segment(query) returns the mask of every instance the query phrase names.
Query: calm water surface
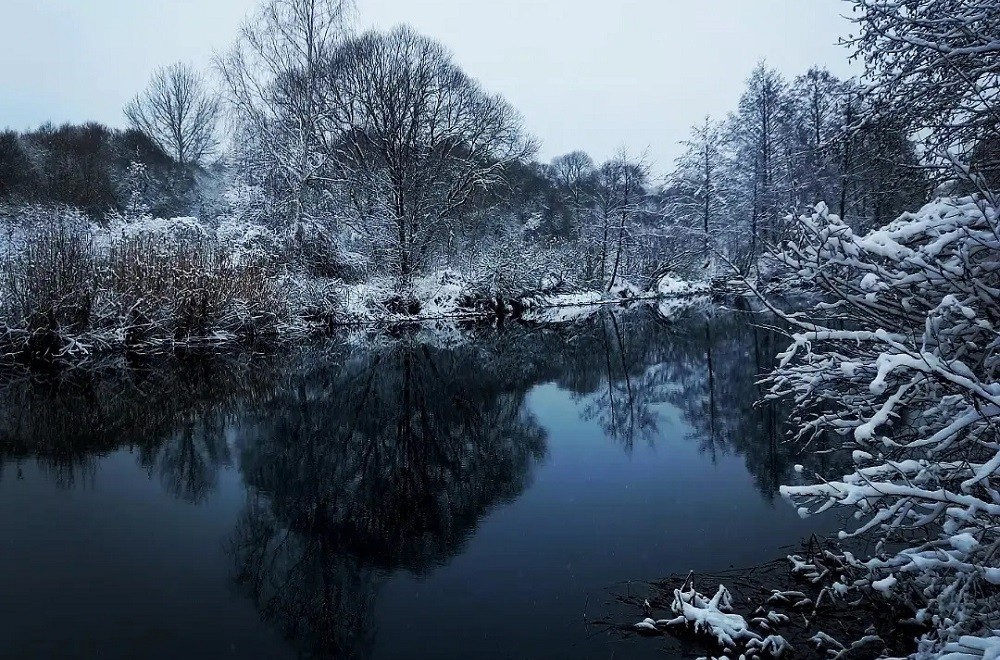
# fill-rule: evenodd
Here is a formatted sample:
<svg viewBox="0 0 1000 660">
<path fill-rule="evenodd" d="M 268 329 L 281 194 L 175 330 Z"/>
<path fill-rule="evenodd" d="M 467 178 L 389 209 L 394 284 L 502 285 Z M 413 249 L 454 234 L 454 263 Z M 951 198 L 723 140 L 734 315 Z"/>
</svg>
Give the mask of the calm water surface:
<svg viewBox="0 0 1000 660">
<path fill-rule="evenodd" d="M 581 324 L 554 329 L 516 327 L 472 329 L 464 337 L 426 331 L 389 338 L 350 338 L 320 346 L 257 355 L 193 356 L 129 364 L 126 368 L 10 380 L 0 387 L 0 658 L 65 658 L 663 658 L 662 641 L 614 637 L 583 621 L 606 613 L 611 592 L 628 580 L 648 580 L 686 570 L 716 570 L 768 561 L 823 523 L 801 520 L 775 493 L 803 458 L 782 441 L 779 410 L 753 407 L 756 375 L 767 369 L 781 342 L 735 312 L 698 308 L 666 321 L 652 309 L 600 314 Z"/>
</svg>

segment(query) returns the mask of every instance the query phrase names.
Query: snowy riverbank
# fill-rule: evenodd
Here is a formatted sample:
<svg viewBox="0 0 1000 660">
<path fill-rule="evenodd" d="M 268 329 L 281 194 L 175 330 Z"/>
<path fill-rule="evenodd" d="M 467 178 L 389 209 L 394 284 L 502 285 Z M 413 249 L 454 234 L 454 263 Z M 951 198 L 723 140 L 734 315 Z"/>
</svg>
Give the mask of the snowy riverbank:
<svg viewBox="0 0 1000 660">
<path fill-rule="evenodd" d="M 665 298 L 683 298 L 708 292 L 708 285 L 664 277 L 653 286 L 640 287 L 618 276 L 612 286 L 601 286 L 537 269 L 521 272 L 515 263 L 487 268 L 471 264 L 466 273 L 454 268 L 437 268 L 404 278 L 377 274 L 392 268 L 333 268 L 330 264 L 351 262 L 344 246 L 323 245 L 321 239 L 281 235 L 253 223 L 223 222 L 212 226 L 193 218 L 113 217 L 102 226 L 73 209 L 27 208 L 8 219 L 7 230 L 0 238 L 0 251 L 6 257 L 0 269 L 0 361 L 78 362 L 98 353 L 167 350 L 178 347 L 209 346 L 263 339 L 288 340 L 335 332 L 338 328 L 370 325 L 387 326 L 418 322 L 511 319 L 548 323 L 570 322 L 591 315 L 599 306 Z"/>
</svg>

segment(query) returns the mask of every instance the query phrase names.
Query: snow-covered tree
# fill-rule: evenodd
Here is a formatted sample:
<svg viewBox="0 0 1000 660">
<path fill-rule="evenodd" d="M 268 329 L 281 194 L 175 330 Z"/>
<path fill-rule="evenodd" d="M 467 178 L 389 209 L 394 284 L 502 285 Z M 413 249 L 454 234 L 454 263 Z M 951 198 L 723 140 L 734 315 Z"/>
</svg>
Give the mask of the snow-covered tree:
<svg viewBox="0 0 1000 660">
<path fill-rule="evenodd" d="M 332 52 L 324 81 L 322 107 L 329 124 L 330 153 L 336 164 L 335 174 L 353 197 L 375 196 L 377 215 L 368 218 L 366 230 L 379 240 L 383 236 L 392 244 L 396 271 L 405 278 L 423 265 L 448 226 L 482 192 L 502 181 L 507 166 L 533 153 L 534 143 L 523 134 L 520 116 L 502 97 L 488 93 L 456 65 L 447 48 L 405 26 L 386 33 L 373 31 L 346 40 Z"/>
<path fill-rule="evenodd" d="M 700 243 L 703 266 L 707 268 L 711 263 L 713 250 L 735 241 L 735 236 L 720 237 L 712 234 L 726 229 L 723 219 L 726 210 L 729 175 L 732 171 L 732 163 L 727 162 L 728 154 L 725 142 L 726 138 L 723 125 L 707 116 L 702 123 L 692 128 L 691 137 L 681 144 L 686 148 L 679 158 L 667 184 L 669 194 L 663 212 L 667 224 L 679 229 L 675 238 L 678 248 L 693 249 L 693 243 Z"/>
<path fill-rule="evenodd" d="M 954 178 L 957 164 L 962 178 L 979 192 L 998 183 L 1000 168 L 996 150 L 982 146 L 1000 144 L 1000 11 L 1000 7 L 992 0 L 852 0 L 858 33 L 850 42 L 865 65 L 865 77 L 875 83 L 868 94 L 872 112 L 864 121 L 875 121 L 888 116 L 908 127 L 923 143 L 928 165 L 940 168 L 940 178 Z"/>
<path fill-rule="evenodd" d="M 314 190 L 325 179 L 327 166 L 325 113 L 320 102 L 326 71 L 325 65 L 333 50 L 347 35 L 353 3 L 349 0 L 267 0 L 242 27 L 239 39 L 233 47 L 215 62 L 225 86 L 236 136 L 233 145 L 239 166 L 249 185 L 266 185 L 278 200 L 296 236 L 302 236 L 305 222 L 318 213 L 317 208 L 323 195 Z"/>
<path fill-rule="evenodd" d="M 586 276 L 609 290 L 614 287 L 621 272 L 623 256 L 637 246 L 635 232 L 639 220 L 644 212 L 647 199 L 646 186 L 649 176 L 649 167 L 644 158 L 633 158 L 623 148 L 618 154 L 601 165 L 595 172 L 591 196 L 591 206 L 580 247 L 585 253 L 584 257 L 587 262 Z"/>
<path fill-rule="evenodd" d="M 796 195 L 811 204 L 836 199 L 836 151 L 834 146 L 841 129 L 838 110 L 845 85 L 828 71 L 817 67 L 812 67 L 806 73 L 795 78 L 790 89 L 792 108 L 793 133 L 798 154 L 798 170 L 795 174 Z"/>
<path fill-rule="evenodd" d="M 747 88 L 740 100 L 738 112 L 730 119 L 730 130 L 736 158 L 747 164 L 743 172 L 741 196 L 747 206 L 745 215 L 750 221 L 750 265 L 754 265 L 764 245 L 774 242 L 780 236 L 779 219 L 787 212 L 790 201 L 784 192 L 788 190 L 789 160 L 790 150 L 787 127 L 789 106 L 787 94 L 787 84 L 778 72 L 769 68 L 762 61 L 752 72 L 747 82 Z"/>
<path fill-rule="evenodd" d="M 844 475 L 811 475 L 805 484 L 783 488 L 783 494 L 807 512 L 823 511 L 833 506 L 855 507 L 862 525 L 850 535 L 875 534 L 880 542 L 873 557 L 854 560 L 863 577 L 847 586 L 878 589 L 909 605 L 932 630 L 921 642 L 921 657 L 932 657 L 948 649 L 966 648 L 970 658 L 982 656 L 981 640 L 967 641 L 965 636 L 992 637 L 1000 624 L 1000 572 L 995 555 L 1000 545 L 1000 433 L 1000 261 L 1000 210 L 981 198 L 941 199 L 866 235 L 859 235 L 823 205 L 798 221 L 798 236 L 777 255 L 803 284 L 813 287 L 826 298 L 809 314 L 784 315 L 793 327 L 792 342 L 773 377 L 773 395 L 793 397 L 797 404 L 798 439 L 806 443 L 820 435 L 840 437 L 843 448 L 853 451 L 855 471 Z"/>
</svg>

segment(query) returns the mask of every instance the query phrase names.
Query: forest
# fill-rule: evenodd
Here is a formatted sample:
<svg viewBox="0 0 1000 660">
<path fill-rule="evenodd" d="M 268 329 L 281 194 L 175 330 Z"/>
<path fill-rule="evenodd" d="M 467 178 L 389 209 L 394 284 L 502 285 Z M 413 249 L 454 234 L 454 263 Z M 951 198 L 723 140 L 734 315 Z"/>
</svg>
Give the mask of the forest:
<svg viewBox="0 0 1000 660">
<path fill-rule="evenodd" d="M 358 33 L 352 27 L 356 6 L 346 0 L 269 0 L 245 23 L 237 40 L 204 72 L 180 61 L 160 68 L 124 109 L 128 129 L 89 123 L 0 133 L 0 204 L 6 256 L 0 299 L 9 352 L 79 357 L 92 351 L 301 334 L 343 323 L 510 311 L 512 299 L 557 305 L 673 293 L 679 281 L 702 287 L 739 275 L 773 275 L 765 255 L 793 232 L 793 216 L 822 201 L 859 231 L 882 224 L 928 199 L 936 179 L 923 169 L 905 117 L 873 110 L 878 101 L 856 80 L 840 80 L 818 66 L 788 79 L 762 62 L 753 70 L 737 108 L 696 126 L 671 172 L 662 178 L 644 156 L 625 149 L 603 164 L 579 150 L 542 163 L 516 109 L 459 68 L 446 46 L 407 27 Z"/>
</svg>

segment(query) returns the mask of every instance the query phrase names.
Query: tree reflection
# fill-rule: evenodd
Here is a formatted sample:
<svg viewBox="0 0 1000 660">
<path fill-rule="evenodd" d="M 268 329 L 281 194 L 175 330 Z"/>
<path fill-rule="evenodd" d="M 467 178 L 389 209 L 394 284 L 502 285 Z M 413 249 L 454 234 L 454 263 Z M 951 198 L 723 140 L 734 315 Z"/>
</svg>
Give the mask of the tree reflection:
<svg viewBox="0 0 1000 660">
<path fill-rule="evenodd" d="M 253 499 L 232 544 L 237 579 L 267 617 L 277 622 L 310 652 L 331 657 L 357 654 L 370 640 L 370 608 L 380 575 L 400 569 L 422 574 L 456 554 L 484 515 L 497 504 L 517 497 L 528 484 L 532 465 L 545 455 L 545 434 L 523 405 L 529 382 L 502 368 L 517 352 L 492 351 L 487 365 L 480 347 L 445 351 L 405 340 L 383 349 L 348 356 L 343 369 L 333 377 L 329 372 L 302 373 L 259 410 L 254 433 L 244 441 L 239 462 Z"/>
<path fill-rule="evenodd" d="M 469 328 L 458 344 L 436 345 L 433 333 L 405 332 L 361 346 L 335 342 L 262 355 L 177 356 L 102 372 L 82 371 L 55 377 L 11 379 L 0 388 L 0 472 L 33 459 L 64 488 L 92 479 L 98 456 L 124 449 L 135 453 L 137 464 L 175 497 L 199 504 L 215 491 L 221 469 L 235 464 L 247 489 L 246 505 L 227 543 L 236 585 L 256 605 L 263 619 L 283 631 L 304 654 L 323 657 L 366 656 L 374 644 L 373 603 L 383 581 L 396 570 L 424 575 L 456 555 L 490 509 L 520 496 L 546 451 L 546 435 L 526 406 L 527 393 L 537 384 L 553 382 L 573 395 L 582 414 L 625 451 L 658 441 L 671 426 L 661 422 L 666 411 L 679 411 L 690 438 L 712 462 L 726 455 L 742 456 L 762 495 L 773 499 L 780 484 L 792 478 L 792 464 L 837 460 L 824 454 L 799 455 L 784 439 L 784 418 L 779 409 L 753 404 L 762 396 L 756 380 L 769 369 L 781 340 L 758 316 L 707 305 L 691 305 L 666 315 L 649 308 L 603 310 L 584 323 L 546 327 Z"/>
<path fill-rule="evenodd" d="M 156 473 L 168 491 L 191 501 L 201 501 L 214 487 L 219 469 L 230 462 L 222 431 L 226 423 L 273 382 L 272 359 L 252 359 L 250 355 L 210 355 L 194 353 L 134 363 L 101 370 L 78 370 L 55 374 L 10 376 L 0 386 L 0 474 L 5 463 L 34 461 L 61 486 L 70 487 L 92 477 L 96 458 L 111 452 L 124 449 L 136 452 L 140 464 L 152 475 Z"/>
</svg>

